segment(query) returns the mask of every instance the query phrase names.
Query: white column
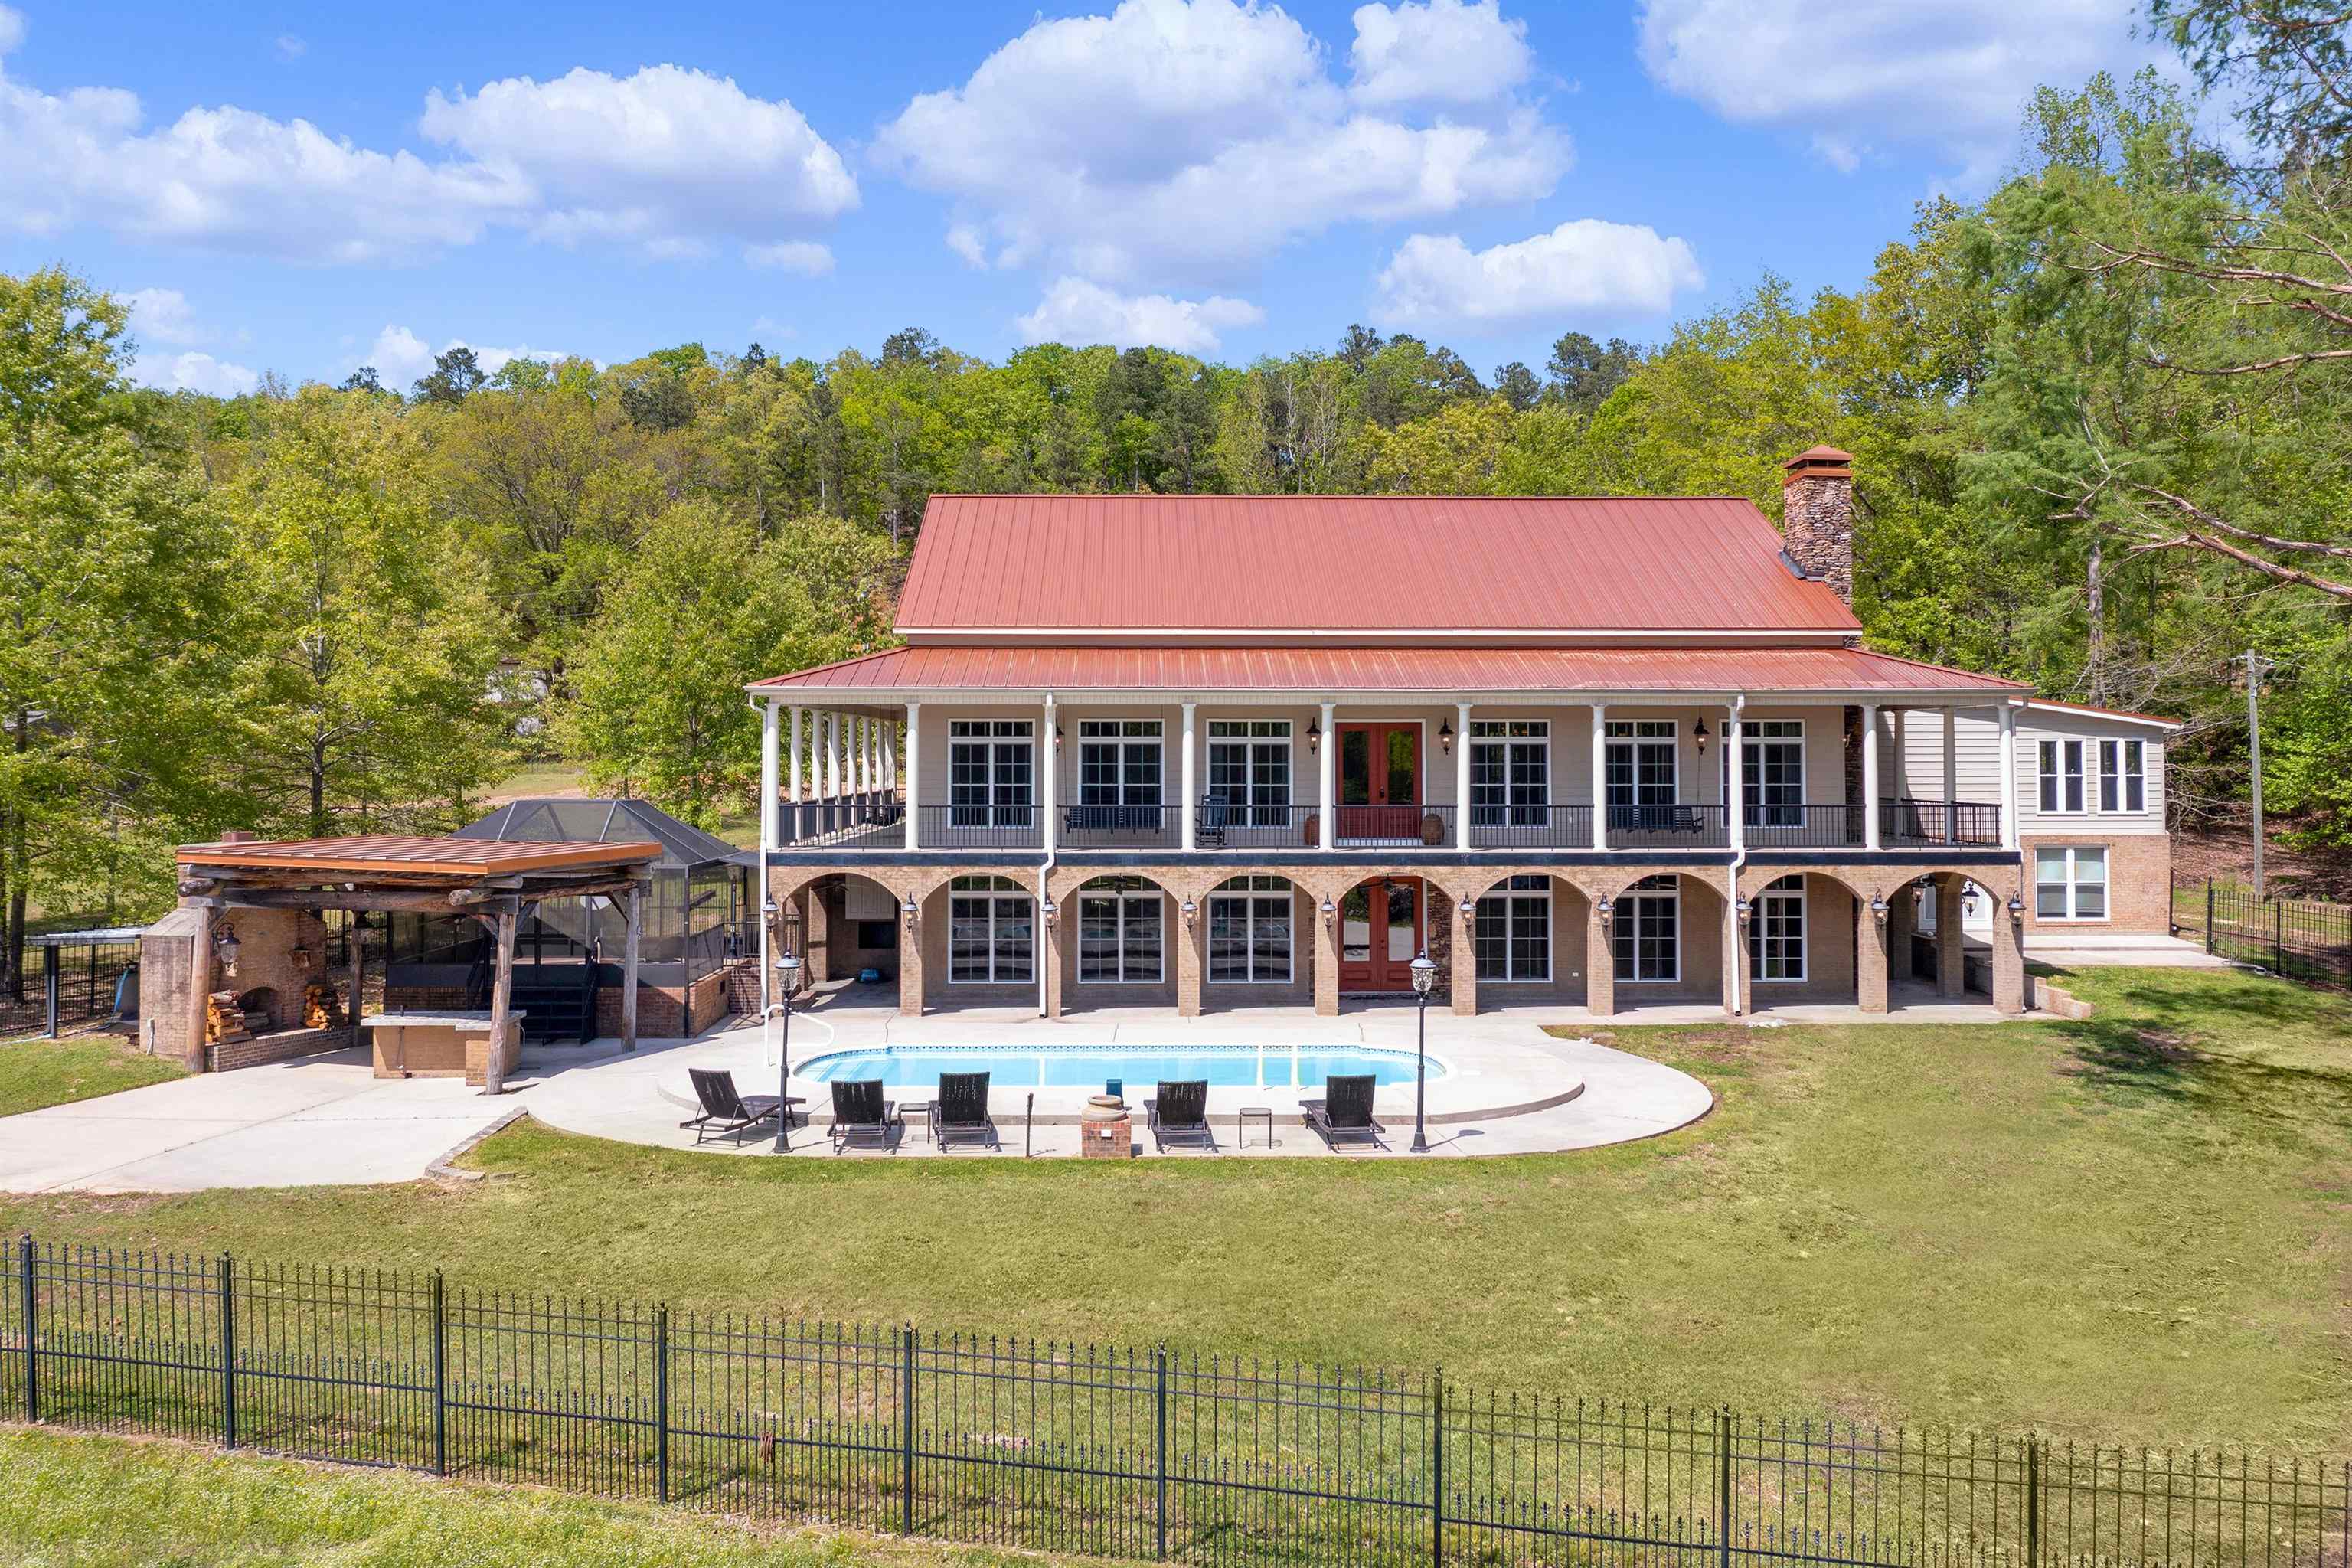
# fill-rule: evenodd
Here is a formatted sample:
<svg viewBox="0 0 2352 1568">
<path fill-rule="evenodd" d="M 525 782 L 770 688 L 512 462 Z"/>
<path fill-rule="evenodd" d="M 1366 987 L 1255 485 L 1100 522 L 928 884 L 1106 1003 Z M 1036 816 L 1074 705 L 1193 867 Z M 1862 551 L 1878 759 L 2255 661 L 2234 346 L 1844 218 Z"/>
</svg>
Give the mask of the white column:
<svg viewBox="0 0 2352 1568">
<path fill-rule="evenodd" d="M 2002 822 L 2002 847 L 2014 852 L 2020 848 L 2019 795 L 2015 709 L 2006 698 L 1998 704 L 2000 754 L 2001 782 L 2000 800 Z"/>
<path fill-rule="evenodd" d="M 905 848 L 910 852 L 918 848 L 919 758 L 919 701 L 910 700 L 908 704 L 905 728 L 906 744 L 905 793 Z"/>
<path fill-rule="evenodd" d="M 894 722 L 887 721 L 884 725 L 881 744 L 882 785 L 886 795 L 895 794 L 898 784 L 897 760 L 898 741 L 898 725 Z"/>
<path fill-rule="evenodd" d="M 1457 850 L 1467 852 L 1471 847 L 1471 821 L 1470 800 L 1471 758 L 1470 732 L 1472 705 L 1467 701 L 1456 703 L 1455 802 Z"/>
<path fill-rule="evenodd" d="M 761 846 L 763 851 L 775 848 L 780 845 L 779 747 L 779 705 L 771 700 L 761 703 L 761 801 L 760 816 Z M 764 863 L 761 895 L 764 899 Z"/>
<path fill-rule="evenodd" d="M 1743 697 L 1734 697 L 1727 706 L 1723 739 L 1727 766 L 1726 805 L 1729 834 L 1728 844 L 1735 852 L 1745 849 L 1745 776 Z M 1736 900 L 1736 886 L 1732 892 Z"/>
<path fill-rule="evenodd" d="M 1336 704 L 1328 700 L 1319 705 L 1319 722 L 1323 736 L 1318 756 L 1318 795 L 1322 822 L 1319 849 L 1336 852 L 1338 836 L 1337 805 L 1335 786 L 1335 758 L 1339 745 L 1335 725 Z"/>
<path fill-rule="evenodd" d="M 818 742 L 822 761 L 818 792 L 821 798 L 831 800 L 839 795 L 839 763 L 837 746 L 838 715 L 826 710 L 818 714 Z"/>
<path fill-rule="evenodd" d="M 790 723 L 789 797 L 796 806 L 803 800 L 803 722 L 806 710 L 795 704 L 791 710 Z"/>
<path fill-rule="evenodd" d="M 874 773 L 872 766 L 873 726 L 871 720 L 863 716 L 852 716 L 853 767 L 856 793 L 862 798 L 869 796 L 873 789 Z"/>
<path fill-rule="evenodd" d="M 1879 751 L 1878 710 L 1874 703 L 1862 706 L 1863 788 L 1864 810 L 1865 849 L 1877 852 L 1882 847 L 1881 813 L 1879 805 Z"/>
<path fill-rule="evenodd" d="M 1196 773 L 1196 702 L 1188 700 L 1180 704 L 1181 722 L 1180 749 L 1180 797 L 1181 850 L 1189 854 L 1196 849 L 1196 825 L 1198 793 Z"/>
<path fill-rule="evenodd" d="M 1944 798 L 1946 802 L 1946 842 L 1957 843 L 1958 772 L 1958 753 L 1957 709 L 1947 707 L 1943 713 L 1943 729 Z"/>
<path fill-rule="evenodd" d="M 1055 742 L 1055 704 L 1054 695 L 1048 691 L 1043 698 L 1043 723 L 1041 731 L 1042 774 L 1040 795 L 1044 814 L 1042 843 L 1049 857 L 1056 847 L 1055 790 L 1059 765 L 1059 749 Z M 1043 953 L 1042 941 L 1036 949 Z M 1045 896 L 1041 883 L 1041 899 Z"/>
<path fill-rule="evenodd" d="M 1596 701 L 1591 710 L 1591 795 L 1592 805 L 1592 850 L 1601 851 L 1607 848 L 1606 826 L 1607 812 L 1605 798 L 1606 758 L 1606 705 Z"/>
<path fill-rule="evenodd" d="M 1896 708 L 1891 710 L 1890 724 L 1892 742 L 1889 756 L 1890 774 L 1887 784 L 1890 796 L 1898 800 L 1916 795 L 1908 764 L 1906 724 L 1908 709 Z"/>
</svg>

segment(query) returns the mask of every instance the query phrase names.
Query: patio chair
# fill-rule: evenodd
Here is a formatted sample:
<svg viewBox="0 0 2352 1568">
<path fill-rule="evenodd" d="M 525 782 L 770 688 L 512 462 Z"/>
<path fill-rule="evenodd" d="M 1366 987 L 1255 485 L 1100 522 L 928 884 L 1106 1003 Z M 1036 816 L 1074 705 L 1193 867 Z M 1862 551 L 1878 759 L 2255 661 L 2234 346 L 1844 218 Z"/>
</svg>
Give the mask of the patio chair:
<svg viewBox="0 0 2352 1568">
<path fill-rule="evenodd" d="M 999 1146 L 998 1132 L 988 1110 L 989 1072 L 940 1074 L 939 1097 L 931 1102 L 928 1118 L 931 1140 L 943 1148 L 951 1148 L 959 1140 L 981 1142 L 992 1149 Z"/>
<path fill-rule="evenodd" d="M 903 1122 L 894 1103 L 883 1098 L 881 1079 L 844 1079 L 832 1082 L 833 1117 L 831 1131 L 832 1150 L 836 1155 L 847 1147 L 877 1148 L 895 1152 L 898 1138 L 903 1133 Z"/>
<path fill-rule="evenodd" d="M 1196 844 L 1198 847 L 1207 849 L 1223 849 L 1226 846 L 1226 831 L 1232 817 L 1232 809 L 1223 795 L 1211 794 L 1203 798 L 1195 825 Z"/>
<path fill-rule="evenodd" d="M 1196 1144 L 1215 1152 L 1216 1145 L 1206 1114 L 1207 1080 L 1159 1080 L 1155 1098 L 1145 1100 L 1148 1122 L 1158 1148 L 1164 1152 L 1171 1142 Z"/>
<path fill-rule="evenodd" d="M 774 1096 L 740 1096 L 736 1088 L 730 1072 L 719 1069 L 688 1068 L 702 1113 L 678 1124 L 696 1129 L 698 1146 L 714 1133 L 734 1133 L 740 1144 L 743 1133 L 775 1117 L 783 1102 Z M 791 1105 L 803 1103 L 799 1097 L 792 1097 Z"/>
<path fill-rule="evenodd" d="M 1326 1099 L 1301 1100 L 1306 1124 L 1324 1139 L 1328 1147 L 1335 1149 L 1339 1141 L 1363 1141 L 1383 1149 L 1380 1135 L 1388 1130 L 1373 1117 L 1374 1075 L 1326 1076 Z"/>
</svg>

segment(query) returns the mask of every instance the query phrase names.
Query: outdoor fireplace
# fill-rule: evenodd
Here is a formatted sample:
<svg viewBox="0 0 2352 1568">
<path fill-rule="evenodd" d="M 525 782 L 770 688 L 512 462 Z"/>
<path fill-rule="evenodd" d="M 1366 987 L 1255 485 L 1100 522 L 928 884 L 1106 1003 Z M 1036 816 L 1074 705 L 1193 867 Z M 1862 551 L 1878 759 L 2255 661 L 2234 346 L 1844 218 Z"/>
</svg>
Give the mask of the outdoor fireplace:
<svg viewBox="0 0 2352 1568">
<path fill-rule="evenodd" d="M 246 1032 L 254 1035 L 273 1033 L 280 1027 L 281 1016 L 278 992 L 265 984 L 242 993 L 236 999 L 236 1007 L 244 1016 Z"/>
</svg>

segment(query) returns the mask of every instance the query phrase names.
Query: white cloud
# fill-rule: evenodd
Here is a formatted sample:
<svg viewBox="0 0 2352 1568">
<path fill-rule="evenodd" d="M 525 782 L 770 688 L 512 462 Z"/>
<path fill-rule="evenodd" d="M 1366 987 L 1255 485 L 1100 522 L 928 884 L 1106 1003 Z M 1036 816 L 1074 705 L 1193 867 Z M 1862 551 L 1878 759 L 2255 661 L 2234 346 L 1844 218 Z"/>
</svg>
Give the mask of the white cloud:
<svg viewBox="0 0 2352 1568">
<path fill-rule="evenodd" d="M 190 108 L 167 125 L 150 128 L 136 94 L 100 85 L 48 93 L 0 75 L 0 229 L 46 237 L 89 226 L 137 241 L 180 243 L 310 262 L 361 263 L 415 258 L 477 241 L 492 226 L 514 226 L 552 242 L 622 242 L 652 258 L 705 255 L 719 237 L 755 246 L 786 243 L 856 204 L 856 185 L 835 152 L 789 103 L 750 98 L 731 81 L 662 65 L 620 79 L 581 69 L 544 85 L 524 78 L 494 82 L 473 94 L 427 95 L 422 131 L 461 155 L 430 160 L 406 149 L 367 149 L 300 119 L 283 121 L 230 106 Z M 0 55 L 22 39 L 23 17 L 0 6 Z"/>
<path fill-rule="evenodd" d="M 200 324 L 184 293 L 176 289 L 154 288 L 135 290 L 119 297 L 131 310 L 130 330 L 133 337 L 142 341 L 185 346 L 204 342 L 215 334 Z"/>
<path fill-rule="evenodd" d="M 1661 237 L 1650 226 L 1578 218 L 1527 239 L 1474 252 L 1456 236 L 1412 235 L 1378 276 L 1374 321 L 1386 327 L 1520 325 L 1582 312 L 1665 313 L 1677 291 L 1701 289 L 1706 281 L 1689 245 L 1679 237 Z"/>
<path fill-rule="evenodd" d="M 1329 72 L 1321 46 L 1282 9 L 1223 0 L 1124 0 L 1112 14 L 1039 21 L 989 57 L 961 87 L 918 96 L 877 135 L 877 158 L 913 184 L 954 197 L 949 244 L 968 260 L 989 255 L 997 266 L 1050 265 L 1059 271 L 1106 280 L 1195 281 L 1228 277 L 1294 239 L 1347 222 L 1421 218 L 1547 194 L 1570 161 L 1569 140 L 1513 95 L 1498 90 L 1476 115 L 1419 122 L 1356 104 Z M 1454 27 L 1459 6 L 1440 12 L 1370 6 L 1377 26 Z M 1393 47 L 1375 39 L 1368 58 L 1381 70 L 1392 66 Z"/>
<path fill-rule="evenodd" d="M 2139 0 L 1955 0 L 1931 6 L 1906 0 L 1643 0 L 1639 26 L 1640 54 L 1652 79 L 1729 121 L 1798 132 L 1830 165 L 1847 172 L 1897 147 L 1922 148 L 1963 168 L 1970 180 L 1987 179 L 2015 142 L 2022 110 L 2037 82 L 2075 82 L 2104 68 L 2128 70 L 2154 57 L 2153 46 L 2131 37 Z"/>
<path fill-rule="evenodd" d="M 1247 301 L 1216 295 L 1196 302 L 1160 294 L 1126 297 L 1086 279 L 1066 277 L 1055 280 L 1035 310 L 1016 319 L 1016 325 L 1027 342 L 1059 342 L 1076 344 L 1108 343 L 1121 348 L 1149 344 L 1185 353 L 1206 353 L 1218 348 L 1221 330 L 1262 322 L 1264 311 Z"/>
<path fill-rule="evenodd" d="M 810 241 L 785 241 L 771 245 L 748 247 L 743 254 L 745 261 L 753 268 L 777 269 L 814 277 L 824 275 L 834 270 L 835 259 L 829 248 L 823 244 Z"/>
<path fill-rule="evenodd" d="M 407 394 L 414 383 L 432 371 L 436 355 L 461 346 L 473 348 L 478 363 L 487 375 L 494 375 L 510 361 L 523 359 L 551 362 L 566 357 L 562 352 L 526 346 L 502 347 L 473 343 L 463 338 L 450 338 L 436 350 L 406 326 L 388 323 L 380 331 L 367 353 L 350 362 L 351 370 L 364 364 L 374 366 L 381 384 L 388 390 Z"/>
<path fill-rule="evenodd" d="M 730 79 L 662 64 L 621 79 L 582 68 L 545 83 L 521 77 L 491 83 L 471 95 L 429 92 L 420 128 L 428 140 L 455 147 L 527 183 L 538 200 L 530 231 L 563 244 L 610 238 L 637 242 L 656 256 L 699 255 L 713 233 L 768 246 L 856 206 L 858 188 L 837 153 L 789 102 L 752 98 Z"/>
<path fill-rule="evenodd" d="M 190 352 L 152 362 L 142 358 L 133 369 L 132 379 L 139 384 L 169 391 L 185 390 L 223 397 L 233 397 L 252 392 L 260 382 L 257 373 L 245 365 L 221 361 L 202 352 Z"/>
<path fill-rule="evenodd" d="M 1378 3 L 1362 5 L 1352 16 L 1357 36 L 1350 53 L 1352 98 L 1360 104 L 1382 107 L 1412 102 L 1483 103 L 1506 95 L 1531 76 L 1535 58 L 1526 43 L 1526 24 L 1503 18 L 1496 0 L 1427 0 L 1420 5 L 1404 0 L 1393 7 Z"/>
<path fill-rule="evenodd" d="M 289 33 L 280 35 L 275 39 L 274 47 L 280 58 L 289 61 L 298 59 L 307 53 L 308 42 L 299 36 Z"/>
</svg>

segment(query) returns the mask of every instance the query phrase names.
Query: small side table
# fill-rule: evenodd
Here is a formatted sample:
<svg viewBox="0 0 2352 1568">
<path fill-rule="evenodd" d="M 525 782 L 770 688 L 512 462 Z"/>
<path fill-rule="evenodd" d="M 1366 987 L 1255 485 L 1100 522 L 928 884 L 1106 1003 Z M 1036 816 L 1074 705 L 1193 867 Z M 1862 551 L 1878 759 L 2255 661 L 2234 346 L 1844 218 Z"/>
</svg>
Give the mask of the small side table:
<svg viewBox="0 0 2352 1568">
<path fill-rule="evenodd" d="M 1279 1146 L 1274 1136 L 1273 1110 L 1270 1107 L 1255 1106 L 1241 1108 L 1237 1113 L 1236 1123 L 1236 1148 L 1247 1147 L 1246 1128 L 1254 1119 L 1264 1125 L 1266 1147 Z"/>
</svg>

